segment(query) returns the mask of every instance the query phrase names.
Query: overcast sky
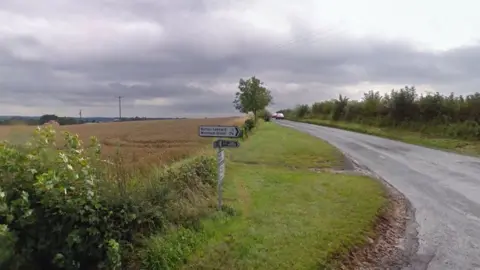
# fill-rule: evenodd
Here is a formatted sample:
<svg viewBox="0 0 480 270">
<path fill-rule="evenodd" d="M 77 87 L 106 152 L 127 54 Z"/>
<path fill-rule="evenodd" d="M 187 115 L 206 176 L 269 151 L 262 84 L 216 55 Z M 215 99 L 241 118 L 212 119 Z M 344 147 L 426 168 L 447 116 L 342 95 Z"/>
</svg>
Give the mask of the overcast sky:
<svg viewBox="0 0 480 270">
<path fill-rule="evenodd" d="M 372 89 L 384 92 L 407 85 L 415 85 L 420 91 L 466 94 L 479 90 L 480 80 L 480 30 L 480 2 L 472 0 L 441 1 L 429 0 L 416 1 L 370 0 L 302 0 L 294 1 L 272 0 L 128 0 L 0 0 L 0 115 L 40 115 L 46 113 L 75 116 L 81 108 L 84 116 L 118 116 L 118 96 L 123 96 L 123 114 L 130 116 L 164 117 L 169 116 L 210 116 L 235 114 L 232 102 L 239 79 L 257 75 L 271 90 L 275 100 L 273 110 L 336 97 L 340 93 L 358 99 L 363 92 Z"/>
</svg>

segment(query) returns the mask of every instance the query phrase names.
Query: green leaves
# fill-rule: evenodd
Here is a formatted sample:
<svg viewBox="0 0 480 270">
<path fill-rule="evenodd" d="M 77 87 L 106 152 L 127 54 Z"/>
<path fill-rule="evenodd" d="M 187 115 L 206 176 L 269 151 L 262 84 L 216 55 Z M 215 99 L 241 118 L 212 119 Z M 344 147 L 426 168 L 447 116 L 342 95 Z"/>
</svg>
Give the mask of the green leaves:
<svg viewBox="0 0 480 270">
<path fill-rule="evenodd" d="M 263 84 L 260 80 L 255 77 L 253 77 L 247 80 L 240 79 L 238 87 L 239 91 L 236 94 L 234 101 L 234 105 L 237 110 L 243 113 L 253 112 L 256 121 L 257 112 L 266 108 L 273 100 L 271 93 Z"/>
<path fill-rule="evenodd" d="M 105 255 L 108 247 L 98 248 L 98 241 L 103 242 L 111 239 L 109 235 L 117 235 L 115 224 L 107 224 L 111 221 L 99 222 L 105 215 L 105 207 L 96 207 L 105 203 L 97 193 L 99 181 L 97 168 L 91 165 L 99 155 L 100 146 L 96 140 L 92 138 L 90 147 L 84 148 L 78 136 L 67 133 L 62 134 L 65 144 L 62 149 L 58 149 L 56 144 L 57 140 L 55 131 L 51 126 L 37 128 L 31 140 L 23 146 L 11 145 L 6 142 L 2 143 L 0 149 L 0 178 L 2 190 L 0 194 L 0 221 L 13 233 L 17 236 L 14 252 L 29 262 L 35 265 L 42 265 L 47 268 L 58 267 L 69 269 L 75 269 L 86 266 L 80 263 L 83 257 L 93 253 L 88 261 L 98 264 L 110 261 Z M 102 240 L 104 236 L 110 238 Z"/>
<path fill-rule="evenodd" d="M 307 104 L 303 104 L 301 105 L 297 105 L 295 109 L 295 116 L 301 118 L 305 117 L 306 116 L 310 113 L 310 106 Z"/>
<path fill-rule="evenodd" d="M 135 189 L 118 192 L 114 182 L 105 178 L 104 169 L 105 163 L 100 156 L 101 147 L 96 138 L 90 138 L 90 145 L 84 145 L 77 135 L 66 133 L 59 139 L 53 127 L 47 126 L 36 129 L 32 138 L 25 145 L 14 145 L 7 142 L 0 143 L 0 226 L 5 232 L 0 231 L 0 240 L 4 235 L 15 236 L 15 242 L 11 248 L 14 258 L 9 261 L 22 264 L 28 270 L 34 266 L 43 269 L 122 269 L 124 261 L 132 256 L 124 256 L 130 247 L 136 244 L 137 239 L 148 237 L 154 232 L 163 232 L 167 222 L 174 224 L 195 224 L 204 213 L 195 209 L 199 203 L 208 204 L 216 189 L 216 163 L 213 157 L 198 157 L 164 170 L 148 184 L 140 183 Z M 2 262 L 2 253 L 0 248 L 0 267 L 8 268 Z M 58 141 L 64 141 L 62 147 L 57 146 Z"/>
</svg>

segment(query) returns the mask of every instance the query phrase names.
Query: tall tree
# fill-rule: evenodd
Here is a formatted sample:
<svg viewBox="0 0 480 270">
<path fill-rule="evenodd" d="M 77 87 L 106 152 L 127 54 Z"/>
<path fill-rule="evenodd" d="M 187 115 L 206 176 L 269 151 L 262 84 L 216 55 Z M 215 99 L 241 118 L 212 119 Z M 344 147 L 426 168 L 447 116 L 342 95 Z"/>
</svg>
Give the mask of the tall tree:
<svg viewBox="0 0 480 270">
<path fill-rule="evenodd" d="M 255 122 L 257 119 L 257 113 L 261 110 L 265 109 L 268 105 L 272 103 L 273 99 L 270 92 L 259 79 L 254 76 L 246 80 L 240 79 L 238 87 L 239 90 L 236 94 L 234 102 L 233 102 L 236 109 L 241 112 L 244 113 L 252 112 L 254 114 Z"/>
</svg>

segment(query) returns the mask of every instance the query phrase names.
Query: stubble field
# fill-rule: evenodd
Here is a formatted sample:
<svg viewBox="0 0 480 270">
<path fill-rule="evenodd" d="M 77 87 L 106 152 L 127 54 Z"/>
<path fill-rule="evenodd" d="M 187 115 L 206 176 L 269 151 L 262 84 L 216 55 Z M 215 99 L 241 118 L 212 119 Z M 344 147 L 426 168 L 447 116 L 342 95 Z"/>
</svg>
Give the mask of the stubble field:
<svg viewBox="0 0 480 270">
<path fill-rule="evenodd" d="M 232 117 L 228 118 L 190 119 L 168 120 L 142 121 L 104 123 L 62 126 L 55 127 L 58 133 L 66 131 L 76 134 L 87 144 L 91 136 L 97 137 L 102 146 L 102 154 L 104 158 L 122 158 L 125 165 L 139 167 L 164 165 L 189 156 L 207 148 L 213 141 L 209 138 L 202 138 L 198 136 L 198 125 L 241 125 L 244 119 L 240 117 Z M 30 136 L 36 127 L 30 126 L 0 126 L 0 140 L 7 140 L 17 143 L 24 143 Z"/>
</svg>

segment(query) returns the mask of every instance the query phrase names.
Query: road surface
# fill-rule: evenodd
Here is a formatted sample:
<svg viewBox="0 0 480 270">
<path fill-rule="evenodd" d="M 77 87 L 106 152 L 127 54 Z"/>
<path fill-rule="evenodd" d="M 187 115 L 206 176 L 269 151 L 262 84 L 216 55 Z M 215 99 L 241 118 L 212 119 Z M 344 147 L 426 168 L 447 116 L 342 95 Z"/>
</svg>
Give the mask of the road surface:
<svg viewBox="0 0 480 270">
<path fill-rule="evenodd" d="M 376 174 L 381 177 L 405 195 L 410 201 L 415 213 L 415 224 L 418 234 L 415 245 L 419 247 L 411 257 L 412 265 L 404 269 L 430 269 L 434 270 L 451 269 L 480 269 L 480 159 L 408 144 L 363 134 L 302 123 L 280 120 L 276 123 L 302 131 L 325 140 L 339 149 L 357 162 L 367 167 Z"/>
</svg>

